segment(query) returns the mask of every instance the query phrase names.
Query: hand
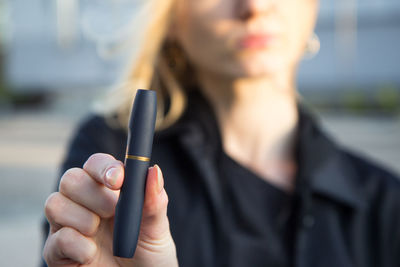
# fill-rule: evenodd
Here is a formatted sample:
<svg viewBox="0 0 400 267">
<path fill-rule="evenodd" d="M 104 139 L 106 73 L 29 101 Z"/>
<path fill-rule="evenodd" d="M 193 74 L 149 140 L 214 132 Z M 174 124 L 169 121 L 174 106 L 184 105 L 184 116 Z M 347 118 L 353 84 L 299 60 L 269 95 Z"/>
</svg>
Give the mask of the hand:
<svg viewBox="0 0 400 267">
<path fill-rule="evenodd" d="M 59 191 L 49 195 L 45 205 L 45 213 L 50 225 L 50 231 L 43 252 L 44 258 L 49 266 L 78 266 L 82 265 L 93 266 L 105 266 L 109 267 L 116 266 L 178 266 L 174 241 L 170 233 L 167 212 L 168 197 L 164 188 L 164 183 L 161 171 L 157 165 L 149 168 L 148 172 L 141 226 L 137 248 L 133 259 L 126 259 L 114 257 L 112 252 L 114 213 L 119 194 L 119 190 L 123 184 L 124 172 L 123 164 L 107 154 L 94 154 L 87 161 L 82 168 L 73 168 L 66 171 L 60 181 Z"/>
</svg>

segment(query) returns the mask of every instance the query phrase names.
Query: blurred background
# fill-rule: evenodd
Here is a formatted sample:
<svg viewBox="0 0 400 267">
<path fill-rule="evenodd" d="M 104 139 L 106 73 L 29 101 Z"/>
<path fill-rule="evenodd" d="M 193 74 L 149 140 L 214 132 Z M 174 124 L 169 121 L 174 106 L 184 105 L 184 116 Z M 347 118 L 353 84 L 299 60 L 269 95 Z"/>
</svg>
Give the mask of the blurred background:
<svg viewBox="0 0 400 267">
<path fill-rule="evenodd" d="M 43 219 L 43 207 L 45 199 L 54 190 L 59 165 L 64 155 L 65 147 L 78 122 L 90 109 L 90 103 L 102 95 L 118 77 L 126 57 L 121 46 L 131 33 L 130 16 L 135 9 L 136 0 L 0 0 L 0 232 L 0 266 L 37 266 L 40 260 L 42 241 L 40 226 Z M 316 30 L 322 48 L 314 58 L 303 60 L 299 75 L 299 89 L 306 102 L 319 113 L 322 122 L 326 128 L 340 143 L 373 159 L 400 175 L 400 0 L 321 0 L 320 14 Z"/>
</svg>

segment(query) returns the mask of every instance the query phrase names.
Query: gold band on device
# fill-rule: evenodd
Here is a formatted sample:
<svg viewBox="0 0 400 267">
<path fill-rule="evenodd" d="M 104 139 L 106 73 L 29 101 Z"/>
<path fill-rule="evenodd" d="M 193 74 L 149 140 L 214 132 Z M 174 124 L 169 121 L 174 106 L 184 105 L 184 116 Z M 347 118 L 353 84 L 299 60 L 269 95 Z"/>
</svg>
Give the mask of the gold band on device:
<svg viewBox="0 0 400 267">
<path fill-rule="evenodd" d="M 143 161 L 147 162 L 150 161 L 150 158 L 146 157 L 139 156 L 129 155 L 127 153 L 126 157 L 127 159 L 131 159 L 136 160 Z"/>
</svg>

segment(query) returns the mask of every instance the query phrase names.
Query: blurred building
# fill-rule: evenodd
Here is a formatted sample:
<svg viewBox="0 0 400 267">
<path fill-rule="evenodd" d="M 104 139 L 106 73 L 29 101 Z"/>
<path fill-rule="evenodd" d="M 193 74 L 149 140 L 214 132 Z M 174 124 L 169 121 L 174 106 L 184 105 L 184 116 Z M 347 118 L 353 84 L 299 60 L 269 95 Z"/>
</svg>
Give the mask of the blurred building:
<svg viewBox="0 0 400 267">
<path fill-rule="evenodd" d="M 3 41 L 5 49 L 6 79 L 14 90 L 52 90 L 63 88 L 106 85 L 111 83 L 117 77 L 122 61 L 111 57 L 106 60 L 98 54 L 102 46 L 114 43 L 125 37 L 130 14 L 134 8 L 134 0 L 105 1 L 73 0 L 1 0 L 1 16 L 4 27 Z M 400 55 L 399 51 L 400 35 L 400 0 L 321 0 L 321 8 L 316 32 L 321 42 L 321 52 L 311 60 L 304 60 L 300 69 L 299 82 L 301 90 L 326 90 L 351 87 L 369 90 L 389 85 L 395 88 L 400 88 Z M 117 3 L 111 10 L 112 3 Z M 104 43 L 99 48 L 99 41 Z"/>
<path fill-rule="evenodd" d="M 400 90 L 400 53 L 399 49 L 400 37 L 400 0 L 321 0 L 321 8 L 316 31 L 321 41 L 321 51 L 316 57 L 309 61 L 305 60 L 300 68 L 299 83 L 304 90 L 311 89 L 358 89 L 373 90 L 389 86 Z"/>
<path fill-rule="evenodd" d="M 96 9 L 87 8 L 83 9 L 82 3 L 87 3 L 90 1 L 74 0 L 2 0 L 2 18 L 5 24 L 4 33 L 5 75 L 8 83 L 13 90 L 24 91 L 40 90 L 42 91 L 76 87 L 80 88 L 102 86 L 111 83 L 117 77 L 121 63 L 121 59 L 117 57 L 110 57 L 107 61 L 99 55 L 98 40 L 93 40 L 96 36 L 88 32 L 96 29 L 88 29 L 85 33 L 85 19 L 89 18 L 89 22 L 102 27 L 96 16 Z M 109 8 L 101 11 L 110 11 Z M 105 1 L 93 1 L 99 3 Z M 107 36 L 110 40 L 113 36 Z"/>
</svg>

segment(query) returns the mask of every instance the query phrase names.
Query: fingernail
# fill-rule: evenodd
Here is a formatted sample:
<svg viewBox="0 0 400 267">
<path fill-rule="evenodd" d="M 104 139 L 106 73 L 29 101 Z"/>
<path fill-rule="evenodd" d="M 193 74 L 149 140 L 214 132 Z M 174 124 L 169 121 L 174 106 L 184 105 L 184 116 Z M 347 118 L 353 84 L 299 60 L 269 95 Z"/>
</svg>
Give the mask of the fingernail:
<svg viewBox="0 0 400 267">
<path fill-rule="evenodd" d="M 161 192 L 162 191 L 164 187 L 164 183 L 163 176 L 161 170 L 157 164 L 153 166 L 156 168 L 157 172 L 157 178 L 158 192 Z"/>
<path fill-rule="evenodd" d="M 118 169 L 115 167 L 111 167 L 106 173 L 106 183 L 111 186 L 114 186 L 116 183 L 119 173 Z"/>
</svg>

